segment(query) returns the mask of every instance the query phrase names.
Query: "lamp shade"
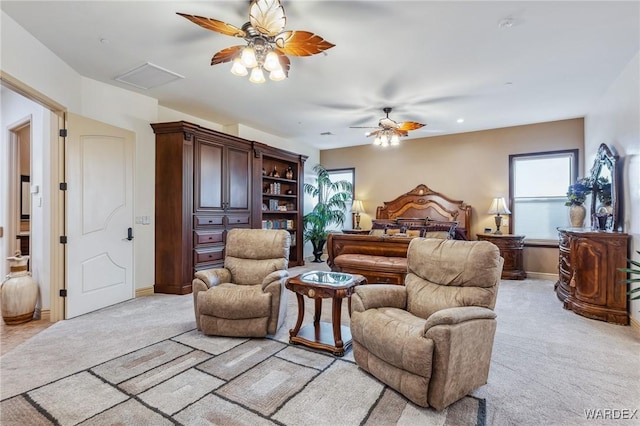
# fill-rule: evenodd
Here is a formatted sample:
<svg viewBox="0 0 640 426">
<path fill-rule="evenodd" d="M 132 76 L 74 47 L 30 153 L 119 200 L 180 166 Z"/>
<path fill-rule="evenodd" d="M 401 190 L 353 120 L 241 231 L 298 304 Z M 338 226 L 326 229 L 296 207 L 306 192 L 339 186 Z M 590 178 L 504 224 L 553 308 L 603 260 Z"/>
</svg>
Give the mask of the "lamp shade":
<svg viewBox="0 0 640 426">
<path fill-rule="evenodd" d="M 363 213 L 364 211 L 363 205 L 361 200 L 354 200 L 352 205 L 351 212 L 356 213 Z"/>
<path fill-rule="evenodd" d="M 488 214 L 511 214 L 510 210 L 507 207 L 504 197 L 497 197 L 492 200 L 492 201 L 491 205 L 488 211 Z"/>
</svg>

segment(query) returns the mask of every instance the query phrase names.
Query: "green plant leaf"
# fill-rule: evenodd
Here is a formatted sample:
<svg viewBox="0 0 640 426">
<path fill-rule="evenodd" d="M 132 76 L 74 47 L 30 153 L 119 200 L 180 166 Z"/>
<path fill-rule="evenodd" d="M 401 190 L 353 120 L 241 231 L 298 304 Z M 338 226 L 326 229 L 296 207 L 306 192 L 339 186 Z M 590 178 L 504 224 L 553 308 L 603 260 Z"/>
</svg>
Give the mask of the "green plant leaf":
<svg viewBox="0 0 640 426">
<path fill-rule="evenodd" d="M 344 211 L 347 210 L 349 201 L 353 198 L 353 187 L 351 183 L 344 180 L 332 182 L 329 172 L 321 164 L 317 164 L 312 168 L 316 176 L 315 180 L 315 184 L 305 183 L 303 187 L 305 194 L 309 195 L 318 200 L 312 211 L 303 217 L 304 228 L 303 235 L 305 241 L 310 241 L 315 244 L 321 241 L 326 240 L 329 232 L 328 227 L 333 224 L 340 226 L 344 223 L 345 217 Z"/>
</svg>

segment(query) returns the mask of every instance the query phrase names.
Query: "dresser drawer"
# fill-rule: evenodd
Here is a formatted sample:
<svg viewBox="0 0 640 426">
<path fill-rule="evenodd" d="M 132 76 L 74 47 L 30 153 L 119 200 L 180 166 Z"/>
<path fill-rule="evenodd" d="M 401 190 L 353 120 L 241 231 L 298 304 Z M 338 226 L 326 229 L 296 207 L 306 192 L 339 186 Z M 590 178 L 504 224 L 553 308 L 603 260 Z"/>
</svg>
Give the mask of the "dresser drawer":
<svg viewBox="0 0 640 426">
<path fill-rule="evenodd" d="M 248 214 L 239 214 L 235 215 L 230 215 L 226 216 L 226 225 L 242 227 L 242 225 L 249 225 L 250 221 L 250 215 Z"/>
<path fill-rule="evenodd" d="M 224 243 L 226 234 L 224 230 L 194 230 L 194 244 L 197 246 L 211 244 L 220 243 Z"/>
<path fill-rule="evenodd" d="M 194 218 L 194 228 L 197 228 L 213 226 L 223 226 L 223 216 L 212 216 L 195 215 Z"/>
<path fill-rule="evenodd" d="M 211 247 L 209 248 L 196 248 L 194 251 L 194 262 L 197 268 L 199 264 L 215 262 L 224 260 L 224 247 Z"/>
</svg>

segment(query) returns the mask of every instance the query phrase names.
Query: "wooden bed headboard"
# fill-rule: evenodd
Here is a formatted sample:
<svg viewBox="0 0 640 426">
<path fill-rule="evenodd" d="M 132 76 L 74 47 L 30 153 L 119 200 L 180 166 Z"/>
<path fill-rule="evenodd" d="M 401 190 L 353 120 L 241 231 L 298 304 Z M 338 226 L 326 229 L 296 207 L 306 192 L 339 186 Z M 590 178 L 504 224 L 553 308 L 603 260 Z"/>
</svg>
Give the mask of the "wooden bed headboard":
<svg viewBox="0 0 640 426">
<path fill-rule="evenodd" d="M 428 218 L 432 220 L 443 221 L 454 221 L 458 222 L 458 229 L 464 230 L 466 238 L 470 238 L 471 234 L 471 207 L 460 200 L 453 200 L 439 193 L 432 190 L 422 183 L 412 190 L 398 197 L 391 201 L 385 202 L 383 206 L 378 206 L 376 212 L 376 219 L 418 218 L 423 219 Z"/>
</svg>

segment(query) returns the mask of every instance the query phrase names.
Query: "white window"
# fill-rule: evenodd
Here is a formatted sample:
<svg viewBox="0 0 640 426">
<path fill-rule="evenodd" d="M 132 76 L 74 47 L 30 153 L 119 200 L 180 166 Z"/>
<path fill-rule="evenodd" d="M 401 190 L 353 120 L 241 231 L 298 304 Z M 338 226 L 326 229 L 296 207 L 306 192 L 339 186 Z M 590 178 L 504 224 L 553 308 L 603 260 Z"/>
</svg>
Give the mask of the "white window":
<svg viewBox="0 0 640 426">
<path fill-rule="evenodd" d="M 578 170 L 578 150 L 564 150 L 551 152 L 511 155 L 509 159 L 510 177 L 510 197 L 512 201 L 511 230 L 513 234 L 524 235 L 527 241 L 536 240 L 552 240 L 556 243 L 558 238 L 557 228 L 568 226 L 568 215 L 566 206 L 568 186 L 576 181 Z"/>
<path fill-rule="evenodd" d="M 337 182 L 343 180 L 352 183 L 353 192 L 355 193 L 354 183 L 355 177 L 355 168 L 348 168 L 346 169 L 337 169 L 327 170 L 329 174 L 330 178 L 332 182 Z M 347 208 L 345 212 L 345 222 L 341 225 L 332 224 L 328 227 L 333 231 L 340 231 L 343 229 L 349 229 L 353 228 L 353 218 L 351 212 L 351 203 L 353 199 L 353 194 L 352 195 L 352 199 L 347 204 Z"/>
</svg>

